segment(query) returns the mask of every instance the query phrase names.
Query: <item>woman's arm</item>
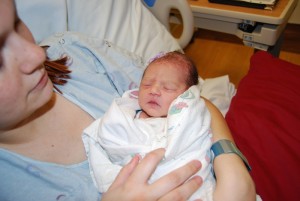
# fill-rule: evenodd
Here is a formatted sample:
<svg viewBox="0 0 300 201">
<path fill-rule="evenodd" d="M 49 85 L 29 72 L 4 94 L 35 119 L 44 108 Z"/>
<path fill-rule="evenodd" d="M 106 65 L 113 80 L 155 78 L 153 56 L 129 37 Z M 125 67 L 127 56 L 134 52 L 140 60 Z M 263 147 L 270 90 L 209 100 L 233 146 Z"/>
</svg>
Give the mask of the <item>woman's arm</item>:
<svg viewBox="0 0 300 201">
<path fill-rule="evenodd" d="M 161 160 L 162 160 L 165 153 L 165 149 L 158 149 L 149 153 L 141 160 L 139 156 L 135 156 L 128 165 L 124 166 L 114 182 L 106 193 L 103 194 L 102 201 L 112 201 L 117 200 L 130 201 L 139 200 L 137 201 L 145 200 L 150 201 L 154 200 L 167 201 L 187 200 L 202 184 L 202 180 L 198 175 L 188 180 L 194 174 L 201 168 L 201 163 L 198 161 L 191 161 L 186 165 L 170 173 L 156 181 L 152 184 L 148 184 L 148 180 Z"/>
<path fill-rule="evenodd" d="M 255 187 L 251 177 L 242 159 L 236 154 L 222 154 L 217 157 L 213 160 L 214 169 L 217 181 L 216 189 L 214 193 L 214 200 L 231 201 L 252 201 L 256 199 Z M 205 100 L 208 108 L 211 114 L 212 121 L 211 125 L 214 143 L 215 142 L 222 139 L 227 139 L 233 142 L 233 138 L 225 120 L 222 115 L 216 107 L 209 101 Z"/>
</svg>

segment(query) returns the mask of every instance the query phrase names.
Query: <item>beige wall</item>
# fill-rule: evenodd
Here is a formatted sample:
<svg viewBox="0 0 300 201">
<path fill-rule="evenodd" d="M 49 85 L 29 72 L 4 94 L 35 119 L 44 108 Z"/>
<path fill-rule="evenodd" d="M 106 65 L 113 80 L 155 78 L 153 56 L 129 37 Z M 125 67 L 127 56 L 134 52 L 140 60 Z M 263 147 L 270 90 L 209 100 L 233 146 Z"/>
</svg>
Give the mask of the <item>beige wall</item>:
<svg viewBox="0 0 300 201">
<path fill-rule="evenodd" d="M 291 23 L 296 24 L 300 24 L 300 4 L 299 0 L 298 1 L 298 3 L 288 22 Z"/>
</svg>

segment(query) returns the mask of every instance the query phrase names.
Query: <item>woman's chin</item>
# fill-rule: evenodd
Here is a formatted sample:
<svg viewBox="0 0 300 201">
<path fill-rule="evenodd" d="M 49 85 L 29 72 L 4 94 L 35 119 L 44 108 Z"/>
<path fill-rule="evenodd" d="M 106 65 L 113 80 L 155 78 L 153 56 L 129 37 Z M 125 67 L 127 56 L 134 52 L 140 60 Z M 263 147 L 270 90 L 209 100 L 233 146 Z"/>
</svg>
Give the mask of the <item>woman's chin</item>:
<svg viewBox="0 0 300 201">
<path fill-rule="evenodd" d="M 41 107 L 46 104 L 50 101 L 54 93 L 53 92 L 53 85 L 49 78 L 48 81 L 46 85 L 42 88 L 38 90 L 37 90 L 30 94 L 30 97 L 29 102 L 31 102 L 31 104 L 37 104 L 35 105 L 36 109 L 37 109 Z"/>
</svg>

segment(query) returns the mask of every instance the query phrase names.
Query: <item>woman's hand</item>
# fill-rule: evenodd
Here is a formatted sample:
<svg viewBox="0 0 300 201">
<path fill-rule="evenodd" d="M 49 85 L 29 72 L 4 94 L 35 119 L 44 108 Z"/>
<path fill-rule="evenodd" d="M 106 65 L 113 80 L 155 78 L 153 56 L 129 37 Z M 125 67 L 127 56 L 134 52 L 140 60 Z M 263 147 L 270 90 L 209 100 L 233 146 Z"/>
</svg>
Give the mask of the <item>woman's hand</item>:
<svg viewBox="0 0 300 201">
<path fill-rule="evenodd" d="M 102 201 L 112 201 L 117 200 L 128 201 L 139 200 L 137 201 L 146 200 L 152 201 L 153 200 L 167 201 L 186 200 L 202 185 L 202 178 L 198 176 L 188 179 L 197 172 L 201 167 L 201 163 L 198 161 L 192 161 L 180 168 L 162 177 L 158 180 L 151 184 L 148 184 L 148 180 L 156 168 L 158 164 L 163 158 L 165 151 L 164 149 L 158 149 L 149 153 L 141 160 L 139 156 L 135 156 L 130 163 L 123 167 L 113 184 L 110 187 L 107 192 L 103 194 Z"/>
</svg>

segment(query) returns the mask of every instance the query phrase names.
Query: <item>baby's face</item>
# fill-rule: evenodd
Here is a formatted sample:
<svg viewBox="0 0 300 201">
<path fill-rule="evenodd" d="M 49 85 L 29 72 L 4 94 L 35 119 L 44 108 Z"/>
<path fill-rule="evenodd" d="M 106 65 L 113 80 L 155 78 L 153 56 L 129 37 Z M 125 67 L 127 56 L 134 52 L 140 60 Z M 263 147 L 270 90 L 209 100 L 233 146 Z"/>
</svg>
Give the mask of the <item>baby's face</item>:
<svg viewBox="0 0 300 201">
<path fill-rule="evenodd" d="M 139 103 L 142 109 L 149 115 L 155 117 L 164 117 L 167 115 L 169 107 L 173 100 L 175 99 L 187 89 L 187 86 L 185 82 L 185 77 L 186 75 L 183 70 L 178 67 L 174 67 L 170 64 L 165 62 L 163 63 L 153 63 L 149 65 L 145 73 L 140 85 L 139 94 Z"/>
</svg>

